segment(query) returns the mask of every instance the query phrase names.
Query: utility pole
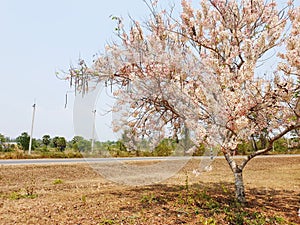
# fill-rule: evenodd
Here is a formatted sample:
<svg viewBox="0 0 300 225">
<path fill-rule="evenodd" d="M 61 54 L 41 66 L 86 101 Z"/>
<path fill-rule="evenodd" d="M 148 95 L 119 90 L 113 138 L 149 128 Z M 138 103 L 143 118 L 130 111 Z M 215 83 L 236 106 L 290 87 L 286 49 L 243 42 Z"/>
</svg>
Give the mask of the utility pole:
<svg viewBox="0 0 300 225">
<path fill-rule="evenodd" d="M 28 153 L 29 155 L 31 154 L 32 144 L 33 129 L 34 125 L 34 120 L 35 116 L 36 104 L 34 100 L 34 103 L 32 107 L 33 107 L 32 122 L 31 127 L 30 140 L 29 145 L 29 149 Z"/>
<path fill-rule="evenodd" d="M 92 134 L 91 151 L 93 154 L 94 150 L 94 146 L 95 136 L 94 138 L 95 134 L 95 124 L 96 114 L 96 110 L 94 110 L 92 111 L 93 115 L 93 121 Z"/>
</svg>

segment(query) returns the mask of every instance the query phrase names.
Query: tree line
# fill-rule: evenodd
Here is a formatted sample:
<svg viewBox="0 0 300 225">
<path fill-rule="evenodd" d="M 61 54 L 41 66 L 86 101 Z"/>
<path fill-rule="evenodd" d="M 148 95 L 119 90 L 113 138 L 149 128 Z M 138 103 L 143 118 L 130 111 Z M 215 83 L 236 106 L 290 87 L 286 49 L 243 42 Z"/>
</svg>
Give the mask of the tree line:
<svg viewBox="0 0 300 225">
<path fill-rule="evenodd" d="M 55 150 L 63 152 L 67 149 L 77 150 L 82 151 L 88 151 L 91 147 L 91 141 L 75 135 L 73 139 L 68 141 L 65 137 L 61 136 L 56 136 L 52 137 L 46 133 L 40 139 L 32 138 L 32 150 L 46 151 L 49 150 Z M 25 151 L 29 150 L 30 135 L 26 132 L 22 132 L 19 136 L 14 139 L 9 138 L 0 133 L 0 151 L 12 151 L 17 149 Z"/>
<path fill-rule="evenodd" d="M 121 139 L 116 141 L 95 141 L 93 152 L 92 152 L 92 141 L 80 136 L 74 136 L 71 140 L 67 140 L 65 137 L 57 136 L 52 137 L 46 133 L 40 139 L 32 138 L 32 150 L 38 152 L 48 152 L 52 151 L 65 152 L 66 150 L 71 151 L 79 152 L 83 154 L 88 153 L 93 153 L 100 156 L 129 157 L 127 156 L 158 156 L 181 155 L 185 155 L 202 156 L 207 149 L 204 144 L 200 145 L 191 153 L 187 153 L 189 149 L 193 146 L 193 144 L 189 137 L 182 137 L 181 139 L 165 138 L 159 142 L 156 146 L 152 148 L 150 147 L 151 143 L 145 139 L 141 142 L 137 148 L 133 149 L 128 146 L 126 135 L 123 135 Z M 30 135 L 26 132 L 24 132 L 14 139 L 7 137 L 0 133 L 0 152 L 11 152 L 21 150 L 26 153 L 29 149 Z M 288 138 L 281 138 L 275 142 L 273 152 L 274 154 L 297 153 L 300 151 L 300 146 L 298 134 L 294 133 Z M 258 147 L 262 147 L 265 143 L 264 137 L 261 136 L 259 141 L 255 142 L 251 141 L 252 140 L 242 142 L 239 146 L 240 151 L 237 154 L 244 155 L 251 153 Z M 259 146 L 253 146 L 254 144 Z"/>
</svg>

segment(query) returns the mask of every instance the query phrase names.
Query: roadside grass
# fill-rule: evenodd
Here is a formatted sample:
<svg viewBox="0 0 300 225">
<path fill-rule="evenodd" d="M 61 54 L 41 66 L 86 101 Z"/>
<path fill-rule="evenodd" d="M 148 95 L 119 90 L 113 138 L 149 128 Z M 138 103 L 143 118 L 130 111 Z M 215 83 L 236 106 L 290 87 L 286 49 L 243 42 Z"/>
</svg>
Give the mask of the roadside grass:
<svg viewBox="0 0 300 225">
<path fill-rule="evenodd" d="M 55 151 L 33 151 L 33 153 L 29 155 L 23 151 L 19 150 L 15 150 L 17 151 L 7 152 L 0 152 L 0 160 L 3 159 L 29 159 L 48 158 L 81 158 L 83 157 L 81 153 L 76 151 L 67 151 L 63 152 Z"/>
<path fill-rule="evenodd" d="M 117 153 L 113 151 L 109 152 L 107 151 L 91 153 L 92 152 L 80 152 L 76 150 L 69 148 L 62 152 L 54 148 L 45 150 L 41 148 L 35 150 L 29 155 L 27 151 L 25 151 L 18 149 L 11 151 L 0 151 L 0 159 L 25 159 L 48 158 L 80 158 L 107 157 L 116 157 L 114 158 L 123 157 L 137 157 L 137 154 L 127 151 L 117 151 Z M 278 151 L 271 151 L 267 153 L 268 155 L 287 154 L 287 155 L 300 154 L 300 148 L 296 148 L 292 149 L 285 149 L 281 151 L 277 150 Z M 147 152 L 140 152 L 139 155 L 141 157 L 156 157 L 155 153 Z M 222 156 L 222 152 L 219 152 L 218 156 Z"/>
</svg>

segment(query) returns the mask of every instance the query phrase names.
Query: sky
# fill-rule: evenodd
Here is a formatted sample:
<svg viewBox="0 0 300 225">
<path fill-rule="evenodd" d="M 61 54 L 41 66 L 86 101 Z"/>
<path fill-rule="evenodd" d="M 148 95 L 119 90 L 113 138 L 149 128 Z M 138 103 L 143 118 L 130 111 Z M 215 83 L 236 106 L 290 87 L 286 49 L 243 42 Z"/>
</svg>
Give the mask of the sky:
<svg viewBox="0 0 300 225">
<path fill-rule="evenodd" d="M 105 44 L 115 39 L 114 32 L 115 22 L 110 19 L 111 15 L 124 17 L 125 23 L 129 24 L 128 15 L 142 21 L 149 13 L 143 0 L 132 0 L 128 1 L 118 0 L 103 1 L 99 0 L 53 0 L 49 1 L 31 0 L 0 0 L 0 27 L 1 31 L 0 42 L 0 133 L 14 139 L 24 131 L 30 134 L 33 110 L 32 104 L 36 103 L 36 109 L 33 133 L 33 138 L 39 138 L 48 133 L 51 137 L 58 136 L 63 136 L 70 140 L 75 135 L 89 136 L 92 132 L 93 115 L 92 110 L 96 99 L 100 99 L 95 116 L 96 136 L 100 139 L 113 139 L 117 137 L 110 132 L 110 123 L 112 115 L 103 116 L 104 112 L 98 109 L 107 105 L 107 99 L 103 102 L 99 91 L 91 94 L 91 98 L 86 101 L 75 96 L 67 81 L 61 80 L 56 77 L 55 72 L 60 71 L 67 71 L 70 65 L 76 65 L 79 57 L 85 59 L 89 64 L 92 60 L 94 54 L 103 51 Z M 65 108 L 65 96 L 68 92 L 68 103 Z M 89 102 L 87 108 L 85 102 Z"/>
<path fill-rule="evenodd" d="M 33 137 L 40 138 L 45 134 L 50 134 L 51 137 L 58 136 L 63 136 L 70 140 L 75 134 L 74 129 L 73 112 L 75 98 L 67 81 L 58 79 L 55 74 L 56 71 L 67 71 L 71 64 L 75 65 L 80 57 L 91 63 L 94 54 L 103 51 L 105 44 L 113 40 L 115 23 L 110 19 L 110 15 L 122 16 L 125 20 L 130 15 L 135 18 L 142 19 L 148 13 L 146 6 L 142 0 L 132 0 L 128 1 L 118 0 L 103 1 L 99 0 L 53 0 L 49 1 L 31 0 L 22 1 L 18 0 L 0 0 L 0 27 L 1 31 L 0 42 L 0 133 L 8 137 L 15 138 L 25 131 L 30 134 L 33 110 L 32 104 L 36 103 L 36 109 L 33 133 Z M 68 103 L 65 109 L 65 96 L 68 91 Z"/>
</svg>

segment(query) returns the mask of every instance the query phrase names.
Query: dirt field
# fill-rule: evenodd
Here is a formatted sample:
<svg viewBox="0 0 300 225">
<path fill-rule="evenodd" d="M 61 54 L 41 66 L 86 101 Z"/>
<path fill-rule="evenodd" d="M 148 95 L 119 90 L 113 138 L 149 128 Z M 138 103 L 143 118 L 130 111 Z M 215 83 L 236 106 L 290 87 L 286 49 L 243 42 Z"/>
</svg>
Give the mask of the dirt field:
<svg viewBox="0 0 300 225">
<path fill-rule="evenodd" d="M 234 201 L 233 177 L 226 162 L 222 159 L 216 159 L 213 163 L 213 169 L 196 177 L 192 172 L 199 164 L 199 160 L 192 160 L 178 173 L 172 177 L 158 184 L 143 186 L 125 186 L 107 180 L 87 164 L 46 165 L 24 166 L 0 166 L 0 224 L 79 224 L 194 224 L 300 224 L 300 218 L 297 211 L 300 207 L 300 157 L 285 157 L 283 158 L 261 158 L 252 160 L 244 171 L 244 178 L 248 203 L 244 208 Z"/>
</svg>

